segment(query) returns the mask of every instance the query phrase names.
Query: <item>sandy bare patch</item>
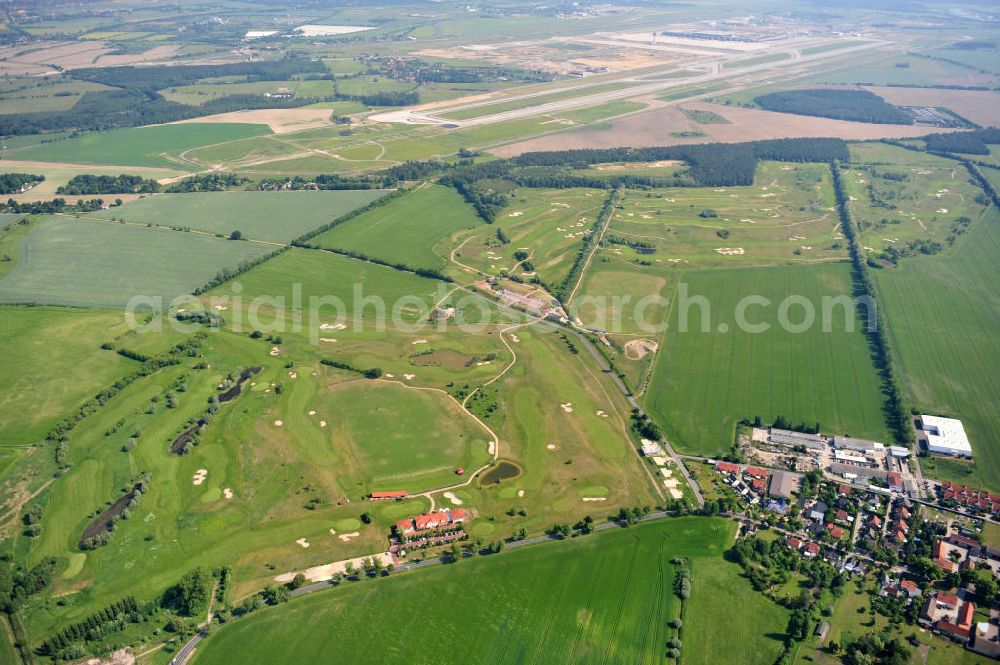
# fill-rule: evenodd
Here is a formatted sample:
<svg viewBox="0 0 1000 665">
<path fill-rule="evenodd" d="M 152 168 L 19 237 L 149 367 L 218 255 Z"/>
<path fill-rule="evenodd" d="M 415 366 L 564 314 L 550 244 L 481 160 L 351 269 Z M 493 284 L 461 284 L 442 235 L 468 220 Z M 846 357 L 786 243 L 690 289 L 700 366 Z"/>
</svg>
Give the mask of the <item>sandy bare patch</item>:
<svg viewBox="0 0 1000 665">
<path fill-rule="evenodd" d="M 419 339 L 412 342 L 411 341 L 411 345 L 418 345 L 427 344 L 429 340 L 423 339 Z"/>
<path fill-rule="evenodd" d="M 102 658 L 90 658 L 83 661 L 78 661 L 83 665 L 135 665 L 136 661 L 135 655 L 127 649 L 123 648 L 115 651 L 106 657 Z"/>
<path fill-rule="evenodd" d="M 583 128 L 578 131 L 558 133 L 526 140 L 492 149 L 490 153 L 503 157 L 513 157 L 525 152 L 587 148 L 640 147 L 680 144 L 719 142 L 733 143 L 765 139 L 823 137 L 834 137 L 856 140 L 915 137 L 949 130 L 936 127 L 920 126 L 871 124 L 803 116 L 701 102 L 684 102 L 685 109 L 694 110 L 706 110 L 725 115 L 731 124 L 701 125 L 691 122 L 674 104 L 629 115 L 610 121 L 611 128 Z M 672 131 L 698 130 L 705 134 L 697 137 L 674 138 L 664 132 L 663 127 L 670 127 Z"/>
<path fill-rule="evenodd" d="M 321 420 L 320 422 L 320 426 L 321 428 L 325 428 L 327 426 L 327 422 L 325 420 Z"/>
<path fill-rule="evenodd" d="M 313 567 L 300 571 L 290 571 L 277 576 L 273 579 L 278 583 L 287 583 L 292 581 L 297 573 L 301 572 L 309 582 L 319 582 L 331 580 L 337 573 L 342 574 L 346 572 L 349 563 L 353 570 L 362 570 L 367 559 L 377 560 L 385 567 L 394 563 L 392 557 L 389 552 L 381 552 L 370 555 L 331 563 Z"/>
<path fill-rule="evenodd" d="M 654 456 L 651 458 L 655 465 L 662 467 L 666 464 L 666 458 L 661 456 Z"/>
<path fill-rule="evenodd" d="M 310 547 L 310 543 L 307 539 L 303 537 L 296 540 L 295 542 L 299 545 L 304 548 L 306 548 Z"/>
<path fill-rule="evenodd" d="M 324 323 L 320 325 L 320 330 L 342 330 L 346 329 L 346 325 L 341 323 L 333 324 Z"/>
<path fill-rule="evenodd" d="M 511 341 L 514 343 L 519 343 L 520 339 L 519 338 L 516 334 L 511 334 Z"/>
<path fill-rule="evenodd" d="M 555 444 L 549 443 L 551 444 L 547 444 L 546 448 L 551 451 L 551 450 L 555 450 L 557 449 L 557 445 Z"/>
<path fill-rule="evenodd" d="M 581 499 L 585 502 L 602 502 L 607 500 L 607 498 L 605 497 L 584 497 Z"/>
<path fill-rule="evenodd" d="M 521 489 L 517 492 L 518 499 L 519 498 L 523 498 L 525 495 L 525 490 Z"/>
<path fill-rule="evenodd" d="M 414 379 L 416 375 L 408 373 L 404 373 L 403 377 L 404 377 L 405 380 L 410 381 Z"/>
<path fill-rule="evenodd" d="M 450 501 L 453 505 L 461 505 L 464 503 L 461 499 L 456 496 L 454 492 L 444 492 L 443 496 Z"/>
<path fill-rule="evenodd" d="M 316 415 L 316 411 L 315 410 L 311 410 L 307 412 L 309 416 L 314 416 Z"/>
<path fill-rule="evenodd" d="M 360 532 L 354 531 L 355 532 L 341 534 L 337 537 L 343 542 L 348 542 L 354 538 L 360 535 Z"/>
<path fill-rule="evenodd" d="M 288 108 L 290 109 L 267 109 L 249 110 L 218 114 L 180 121 L 176 124 L 207 123 L 239 123 L 267 125 L 275 134 L 282 134 L 304 130 L 332 126 L 331 118 L 333 111 L 329 109 Z"/>
<path fill-rule="evenodd" d="M 637 339 L 625 343 L 624 350 L 626 357 L 631 360 L 639 360 L 651 353 L 655 353 L 658 349 L 658 345 L 655 341 L 646 339 Z"/>
<path fill-rule="evenodd" d="M 678 500 L 683 498 L 683 492 L 675 488 L 671 488 L 668 490 L 670 494 L 674 499 Z"/>
<path fill-rule="evenodd" d="M 721 248 L 714 248 L 716 252 L 723 255 L 741 255 L 745 254 L 745 249 L 741 247 L 732 248 L 728 247 Z"/>
<path fill-rule="evenodd" d="M 908 106 L 926 106 L 947 108 L 971 121 L 985 126 L 1000 125 L 1000 94 L 992 91 L 978 90 L 955 90 L 947 89 L 888 87 L 875 86 L 865 88 L 893 104 Z"/>
<path fill-rule="evenodd" d="M 289 374 L 289 378 L 292 379 L 296 379 L 298 375 L 297 376 L 297 372 L 293 371 L 290 371 Z"/>
<path fill-rule="evenodd" d="M 595 415 L 599 417 L 606 418 L 609 416 L 608 415 L 605 411 L 601 410 L 597 410 Z"/>
<path fill-rule="evenodd" d="M 193 476 L 192 483 L 197 486 L 203 484 L 209 472 L 205 469 L 199 469 Z"/>
<path fill-rule="evenodd" d="M 226 488 L 223 490 L 224 498 L 228 500 L 234 498 L 234 494 L 231 488 Z"/>
<path fill-rule="evenodd" d="M 338 339 L 334 338 L 330 338 L 323 337 L 319 338 L 320 341 L 326 343 L 336 343 Z"/>
<path fill-rule="evenodd" d="M 272 356 L 276 356 L 280 355 L 280 348 L 276 346 L 273 346 L 268 354 Z"/>
<path fill-rule="evenodd" d="M 560 405 L 562 409 L 565 413 L 571 413 L 573 412 L 572 403 L 563 403 L 565 404 L 560 404 Z"/>
</svg>

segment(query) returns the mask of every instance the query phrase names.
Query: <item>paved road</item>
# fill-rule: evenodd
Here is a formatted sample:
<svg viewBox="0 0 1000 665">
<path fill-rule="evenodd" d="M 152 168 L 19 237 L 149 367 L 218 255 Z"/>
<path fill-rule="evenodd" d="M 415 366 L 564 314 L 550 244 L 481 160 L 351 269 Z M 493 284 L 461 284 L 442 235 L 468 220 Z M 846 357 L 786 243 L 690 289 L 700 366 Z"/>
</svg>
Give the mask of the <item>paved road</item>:
<svg viewBox="0 0 1000 665">
<path fill-rule="evenodd" d="M 170 662 L 170 665 L 181 665 L 191 657 L 199 643 L 208 636 L 206 632 L 200 632 L 194 636 L 181 648 Z M 518 541 L 510 542 L 505 544 L 505 549 L 515 549 L 546 542 L 568 540 L 564 537 L 546 535 Z M 412 571 L 445 564 L 444 558 L 434 558 L 403 564 L 395 569 L 398 572 Z M 327 581 L 316 583 L 301 587 L 291 592 L 291 597 L 296 598 L 316 592 L 324 589 L 335 588 L 341 585 Z M 673 514 L 661 511 L 654 511 L 640 518 L 641 522 L 653 521 L 673 516 Z M 595 531 L 602 531 L 615 528 L 624 528 L 621 523 L 612 521 L 596 524 Z"/>
</svg>

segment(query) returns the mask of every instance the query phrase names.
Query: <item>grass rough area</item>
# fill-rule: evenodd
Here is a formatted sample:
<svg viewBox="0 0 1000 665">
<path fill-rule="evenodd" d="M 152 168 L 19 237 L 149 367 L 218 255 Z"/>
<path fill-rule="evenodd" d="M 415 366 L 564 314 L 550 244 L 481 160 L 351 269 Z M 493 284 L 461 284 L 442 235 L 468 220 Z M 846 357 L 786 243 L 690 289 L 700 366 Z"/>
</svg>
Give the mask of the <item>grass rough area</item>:
<svg viewBox="0 0 1000 665">
<path fill-rule="evenodd" d="M 890 441 L 883 416 L 879 377 L 872 365 L 861 321 L 849 316 L 855 332 L 847 332 L 844 306 L 833 307 L 831 316 L 823 317 L 823 298 L 850 294 L 851 277 L 848 265 L 834 265 L 709 271 L 682 275 L 679 287 L 687 286 L 687 307 L 680 291 L 675 294 L 666 334 L 644 402 L 676 446 L 687 452 L 714 455 L 730 450 L 736 422 L 759 415 L 768 423 L 779 415 L 811 425 L 818 421 L 825 432 Z M 802 333 L 782 326 L 779 312 L 787 296 L 804 297 L 816 311 L 815 323 Z M 748 325 L 768 324 L 768 330 L 754 334 L 738 325 L 738 303 L 747 296 L 765 297 L 770 304 L 755 304 L 744 310 Z M 787 322 L 797 326 L 804 321 L 804 306 L 793 302 L 787 311 Z M 702 309 L 697 303 L 698 295 L 706 298 L 708 306 Z M 689 332 L 682 332 L 682 318 L 686 315 Z M 703 327 L 703 312 L 707 312 L 708 325 Z M 824 332 L 824 317 L 829 322 L 829 332 Z"/>
<path fill-rule="evenodd" d="M 493 557 L 487 557 L 318 594 L 275 609 L 267 609 L 218 632 L 199 648 L 194 665 L 228 662 L 267 663 L 285 659 L 297 662 L 383 663 L 402 653 L 412 663 L 561 663 L 622 662 L 649 664 L 663 662 L 664 642 L 672 636 L 666 622 L 677 615 L 679 603 L 672 590 L 674 556 L 690 557 L 708 567 L 718 564 L 732 532 L 732 525 L 715 519 L 683 518 L 615 530 L 563 543 L 530 547 Z M 753 593 L 746 581 L 730 579 L 727 586 L 704 587 L 705 601 L 715 608 L 731 602 L 734 582 L 748 597 Z M 761 632 L 782 632 L 785 623 L 778 612 L 759 615 Z M 770 663 L 776 654 L 756 648 L 757 638 L 750 638 L 747 663 Z M 447 630 L 411 630 L 415 625 L 448 626 Z M 707 615 L 705 629 L 715 632 L 721 624 Z M 695 582 L 693 598 L 702 591 Z M 481 631 L 483 625 L 495 626 L 495 630 Z"/>
<path fill-rule="evenodd" d="M 338 191 L 262 192 L 247 191 L 171 194 L 153 196 L 127 203 L 117 209 L 93 214 L 100 219 L 112 216 L 117 219 L 173 227 L 182 227 L 228 235 L 236 229 L 246 238 L 286 243 L 301 235 L 377 198 L 386 192 L 376 190 L 343 190 Z"/>
<path fill-rule="evenodd" d="M 0 283 L 0 303 L 35 303 L 80 306 L 121 307 L 135 296 L 163 297 L 166 305 L 173 298 L 186 294 L 208 281 L 223 267 L 235 268 L 241 261 L 256 258 L 274 249 L 265 245 L 225 240 L 187 233 L 148 229 L 136 226 L 51 217 L 33 227 L 22 244 L 17 266 Z"/>
<path fill-rule="evenodd" d="M 387 204 L 365 213 L 317 237 L 312 242 L 322 247 L 341 249 L 370 256 L 392 263 L 401 263 L 414 268 L 440 269 L 446 264 L 447 251 L 435 250 L 436 246 L 459 231 L 481 226 L 482 222 L 453 189 L 438 185 L 419 188 Z"/>
<path fill-rule="evenodd" d="M 107 132 L 87 134 L 78 138 L 38 145 L 8 156 L 15 159 L 51 162 L 132 166 L 167 167 L 199 171 L 199 166 L 172 158 L 168 154 L 177 154 L 196 147 L 222 143 L 270 133 L 269 129 L 263 125 L 240 124 L 173 124 L 124 129 Z"/>
<path fill-rule="evenodd" d="M 3 433 L 3 444 L 18 445 L 41 439 L 55 422 L 90 395 L 128 371 L 135 364 L 118 354 L 100 349 L 100 345 L 126 329 L 124 319 L 118 314 L 71 309 L 0 307 L 0 345 L 9 350 L 0 379 L 0 429 Z"/>
</svg>

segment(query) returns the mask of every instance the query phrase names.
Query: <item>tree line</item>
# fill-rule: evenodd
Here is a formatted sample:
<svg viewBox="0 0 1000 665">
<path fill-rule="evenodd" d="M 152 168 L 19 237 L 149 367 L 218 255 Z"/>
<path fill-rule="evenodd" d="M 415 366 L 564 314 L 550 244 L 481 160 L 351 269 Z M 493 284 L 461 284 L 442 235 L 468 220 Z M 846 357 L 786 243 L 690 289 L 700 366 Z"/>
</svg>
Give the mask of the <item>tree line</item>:
<svg viewBox="0 0 1000 665">
<path fill-rule="evenodd" d="M 45 180 L 45 176 L 31 174 L 17 173 L 2 173 L 0 176 L 0 194 L 5 195 L 21 193 L 25 189 L 30 187 Z"/>
<path fill-rule="evenodd" d="M 145 179 L 140 176 L 127 174 L 115 175 L 80 174 L 71 178 L 66 185 L 60 186 L 55 193 L 63 195 L 74 195 L 140 193 L 152 193 L 160 190 L 158 182 L 153 179 Z"/>
</svg>

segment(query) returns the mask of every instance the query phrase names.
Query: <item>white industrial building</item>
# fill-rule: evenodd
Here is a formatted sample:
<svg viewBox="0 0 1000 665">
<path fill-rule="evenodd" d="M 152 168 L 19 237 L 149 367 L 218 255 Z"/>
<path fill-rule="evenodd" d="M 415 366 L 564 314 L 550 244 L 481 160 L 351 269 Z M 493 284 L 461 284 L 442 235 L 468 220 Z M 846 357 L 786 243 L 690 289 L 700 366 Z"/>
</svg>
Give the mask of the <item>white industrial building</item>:
<svg viewBox="0 0 1000 665">
<path fill-rule="evenodd" d="M 920 418 L 922 430 L 926 439 L 928 452 L 963 457 L 973 457 L 971 446 L 961 421 L 956 419 L 926 415 L 921 415 Z"/>
</svg>

